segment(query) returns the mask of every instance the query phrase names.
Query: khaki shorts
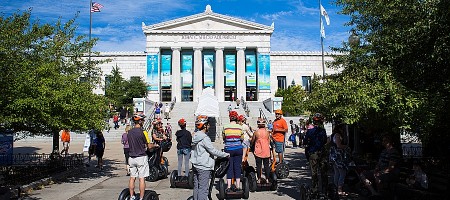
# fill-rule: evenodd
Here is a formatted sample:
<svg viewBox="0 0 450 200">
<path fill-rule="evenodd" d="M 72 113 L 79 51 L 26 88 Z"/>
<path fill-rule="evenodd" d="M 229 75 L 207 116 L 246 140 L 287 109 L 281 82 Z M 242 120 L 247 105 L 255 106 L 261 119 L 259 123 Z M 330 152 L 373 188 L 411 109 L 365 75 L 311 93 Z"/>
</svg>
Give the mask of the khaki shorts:
<svg viewBox="0 0 450 200">
<path fill-rule="evenodd" d="M 134 158 L 130 157 L 129 159 L 130 171 L 130 175 L 131 177 L 135 177 L 144 178 L 149 176 L 149 172 L 148 157 L 146 156 L 142 156 L 140 157 L 136 157 Z"/>
</svg>

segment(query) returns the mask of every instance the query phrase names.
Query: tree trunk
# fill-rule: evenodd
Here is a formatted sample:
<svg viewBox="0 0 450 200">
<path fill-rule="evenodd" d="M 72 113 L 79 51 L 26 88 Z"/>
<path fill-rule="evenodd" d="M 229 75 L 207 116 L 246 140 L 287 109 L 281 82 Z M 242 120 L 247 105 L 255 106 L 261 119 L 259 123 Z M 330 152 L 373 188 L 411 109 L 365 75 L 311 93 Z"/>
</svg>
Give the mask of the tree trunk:
<svg viewBox="0 0 450 200">
<path fill-rule="evenodd" d="M 59 154 L 59 131 L 53 131 L 53 147 L 52 154 Z"/>
</svg>

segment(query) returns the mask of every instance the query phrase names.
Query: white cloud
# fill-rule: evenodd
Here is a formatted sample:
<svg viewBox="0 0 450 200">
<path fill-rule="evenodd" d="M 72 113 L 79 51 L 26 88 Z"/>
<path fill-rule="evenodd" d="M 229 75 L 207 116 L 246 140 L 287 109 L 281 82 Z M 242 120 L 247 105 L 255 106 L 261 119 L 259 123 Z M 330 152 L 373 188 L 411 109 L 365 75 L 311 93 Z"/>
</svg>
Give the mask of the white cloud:
<svg viewBox="0 0 450 200">
<path fill-rule="evenodd" d="M 94 49 L 94 51 L 104 52 L 117 51 L 145 51 L 146 40 L 144 35 L 140 35 L 142 36 L 136 36 L 125 38 L 120 38 L 114 37 L 107 40 L 99 40 L 97 44 L 93 49 Z"/>
<path fill-rule="evenodd" d="M 273 21 L 276 20 L 281 17 L 288 16 L 290 16 L 295 12 L 291 11 L 279 11 L 281 12 L 277 12 L 272 14 L 265 14 L 261 15 L 262 18 L 269 21 Z"/>
</svg>

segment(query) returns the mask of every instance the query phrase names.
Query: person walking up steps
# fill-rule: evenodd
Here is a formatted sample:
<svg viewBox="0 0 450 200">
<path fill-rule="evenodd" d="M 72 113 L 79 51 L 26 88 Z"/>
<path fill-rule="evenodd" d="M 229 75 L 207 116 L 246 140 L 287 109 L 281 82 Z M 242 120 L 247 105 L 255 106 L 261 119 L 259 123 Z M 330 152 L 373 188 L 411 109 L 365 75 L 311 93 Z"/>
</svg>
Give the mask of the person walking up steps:
<svg viewBox="0 0 450 200">
<path fill-rule="evenodd" d="M 178 166 L 178 173 L 178 177 L 182 177 L 182 172 L 183 158 L 184 156 L 185 173 L 184 173 L 187 178 L 189 175 L 189 163 L 191 150 L 192 136 L 190 132 L 186 130 L 186 122 L 184 118 L 181 118 L 178 122 L 179 127 L 180 126 L 181 130 L 178 130 L 175 135 L 176 135 L 177 146 Z"/>
<path fill-rule="evenodd" d="M 194 134 L 192 140 L 192 149 L 191 156 L 190 160 L 193 166 L 194 178 L 194 185 L 193 196 L 194 200 L 208 200 L 208 196 L 209 190 L 208 183 L 211 177 L 211 173 L 214 168 L 215 161 L 211 156 L 222 157 L 229 157 L 231 154 L 217 150 L 212 144 L 211 139 L 205 134 L 208 130 L 209 126 L 208 118 L 205 116 L 198 116 L 195 125 L 198 130 Z"/>
<path fill-rule="evenodd" d="M 130 171 L 130 177 L 129 184 L 130 196 L 131 196 L 130 200 L 135 200 L 135 195 L 134 191 L 136 178 L 139 177 L 139 183 L 140 199 L 142 200 L 144 196 L 145 192 L 146 185 L 145 181 L 145 177 L 149 176 L 149 171 L 148 158 L 146 152 L 147 149 L 152 149 L 159 146 L 158 145 L 150 144 L 147 140 L 143 132 L 142 127 L 144 123 L 145 116 L 141 115 L 136 115 L 132 118 L 136 126 L 128 132 L 128 141 L 130 152 L 129 151 L 130 159 L 129 157 Z"/>
</svg>

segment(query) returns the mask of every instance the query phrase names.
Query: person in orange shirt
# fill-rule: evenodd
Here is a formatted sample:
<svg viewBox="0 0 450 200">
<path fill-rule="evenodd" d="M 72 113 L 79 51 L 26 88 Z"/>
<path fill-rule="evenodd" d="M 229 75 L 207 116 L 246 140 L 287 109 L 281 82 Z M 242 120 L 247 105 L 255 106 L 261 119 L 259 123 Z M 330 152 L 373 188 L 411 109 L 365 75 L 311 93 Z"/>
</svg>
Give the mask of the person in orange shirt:
<svg viewBox="0 0 450 200">
<path fill-rule="evenodd" d="M 273 138 L 275 145 L 275 151 L 278 155 L 279 159 L 279 163 L 283 161 L 283 154 L 284 150 L 285 136 L 286 132 L 288 132 L 288 127 L 286 121 L 282 118 L 282 114 L 283 114 L 282 110 L 279 109 L 275 111 L 275 115 L 276 119 L 273 122 L 272 138 Z"/>
<path fill-rule="evenodd" d="M 61 136 L 61 140 L 63 144 L 63 149 L 60 154 L 63 154 L 64 151 L 66 156 L 68 153 L 69 148 L 70 144 L 70 133 L 68 129 L 66 128 L 65 127 L 62 131 Z"/>
</svg>

